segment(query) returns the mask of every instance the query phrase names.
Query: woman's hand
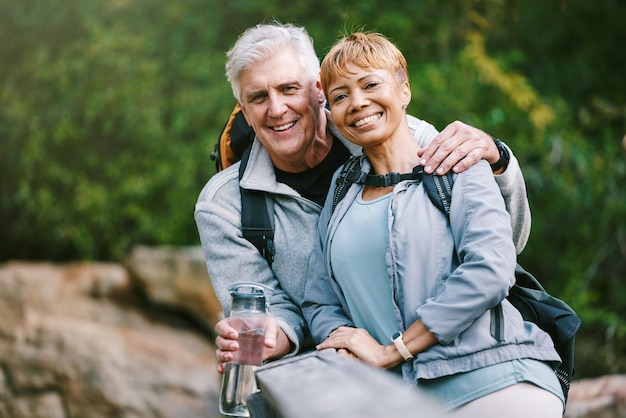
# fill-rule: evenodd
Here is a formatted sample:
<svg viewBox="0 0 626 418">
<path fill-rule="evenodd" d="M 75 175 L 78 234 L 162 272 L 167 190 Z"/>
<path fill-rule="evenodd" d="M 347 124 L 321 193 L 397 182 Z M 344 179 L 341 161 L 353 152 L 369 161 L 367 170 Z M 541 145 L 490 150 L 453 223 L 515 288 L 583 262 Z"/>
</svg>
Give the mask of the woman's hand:
<svg viewBox="0 0 626 418">
<path fill-rule="evenodd" d="M 377 367 L 388 368 L 395 366 L 403 360 L 397 351 L 389 346 L 382 346 L 365 330 L 360 328 L 346 327 L 340 327 L 333 331 L 327 339 L 316 347 L 319 350 L 330 348 L 335 348 L 342 354 L 354 357 L 364 362 Z"/>
</svg>

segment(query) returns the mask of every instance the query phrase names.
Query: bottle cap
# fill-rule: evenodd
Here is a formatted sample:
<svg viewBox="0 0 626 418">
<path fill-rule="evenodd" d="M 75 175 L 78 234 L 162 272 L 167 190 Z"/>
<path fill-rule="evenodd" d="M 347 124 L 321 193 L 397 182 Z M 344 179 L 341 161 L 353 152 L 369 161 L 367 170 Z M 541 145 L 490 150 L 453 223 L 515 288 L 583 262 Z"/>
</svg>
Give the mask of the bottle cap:
<svg viewBox="0 0 626 418">
<path fill-rule="evenodd" d="M 266 311 L 268 310 L 265 287 L 259 284 L 247 283 L 239 283 L 228 288 L 232 298 L 232 310 L 247 310 Z"/>
</svg>

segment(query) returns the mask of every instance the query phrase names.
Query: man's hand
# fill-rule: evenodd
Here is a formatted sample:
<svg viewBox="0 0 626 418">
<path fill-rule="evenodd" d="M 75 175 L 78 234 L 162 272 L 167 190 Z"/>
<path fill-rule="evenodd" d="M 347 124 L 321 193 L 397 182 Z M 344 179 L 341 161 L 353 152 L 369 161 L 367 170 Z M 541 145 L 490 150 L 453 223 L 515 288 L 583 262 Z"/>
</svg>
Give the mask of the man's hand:
<svg viewBox="0 0 626 418">
<path fill-rule="evenodd" d="M 231 325 L 230 318 L 225 318 L 216 323 L 215 330 L 218 335 L 215 342 L 217 347 L 216 352 L 216 357 L 218 361 L 217 370 L 221 375 L 225 369 L 225 363 L 233 360 L 235 351 L 239 350 L 239 345 L 237 341 L 239 336 L 238 332 Z M 291 344 L 287 337 L 278 324 L 278 320 L 269 316 L 266 321 L 263 360 L 279 358 L 290 352 L 291 348 Z"/>
<path fill-rule="evenodd" d="M 419 151 L 420 164 L 425 167 L 425 172 L 430 173 L 435 172 L 441 176 L 451 170 L 456 173 L 463 172 L 481 159 L 486 159 L 491 165 L 498 161 L 500 154 L 492 137 L 488 134 L 478 129 L 458 121 L 450 124 L 435 137 L 429 145 Z"/>
</svg>

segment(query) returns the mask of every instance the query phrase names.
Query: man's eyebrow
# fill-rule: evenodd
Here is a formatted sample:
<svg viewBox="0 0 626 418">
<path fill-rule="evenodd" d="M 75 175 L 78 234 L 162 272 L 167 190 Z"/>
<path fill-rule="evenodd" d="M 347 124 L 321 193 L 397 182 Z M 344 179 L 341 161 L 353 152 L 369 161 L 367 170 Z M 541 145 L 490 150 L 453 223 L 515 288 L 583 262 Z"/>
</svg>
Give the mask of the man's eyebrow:
<svg viewBox="0 0 626 418">
<path fill-rule="evenodd" d="M 277 87 L 281 90 L 287 87 L 296 86 L 300 87 L 302 83 L 297 80 L 292 80 L 294 81 L 283 82 L 285 83 L 280 83 Z"/>
<path fill-rule="evenodd" d="M 272 87 L 280 91 L 286 88 L 295 86 L 301 88 L 302 84 L 299 80 L 295 79 L 289 81 L 278 84 Z M 251 92 L 245 96 L 247 101 L 252 101 L 258 98 L 266 97 L 268 95 L 268 91 L 265 89 L 261 89 L 259 90 Z"/>
</svg>

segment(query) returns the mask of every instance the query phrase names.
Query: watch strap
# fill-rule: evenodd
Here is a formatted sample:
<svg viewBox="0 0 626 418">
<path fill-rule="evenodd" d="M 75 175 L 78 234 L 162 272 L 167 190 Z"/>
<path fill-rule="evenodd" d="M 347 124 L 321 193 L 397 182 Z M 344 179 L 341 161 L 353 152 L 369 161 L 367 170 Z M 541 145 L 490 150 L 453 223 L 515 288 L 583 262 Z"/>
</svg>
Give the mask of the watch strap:
<svg viewBox="0 0 626 418">
<path fill-rule="evenodd" d="M 408 361 L 414 358 L 414 357 L 408 349 L 404 343 L 402 337 L 402 333 L 399 332 L 393 335 L 392 339 L 393 343 L 398 351 L 405 361 Z"/>
<path fill-rule="evenodd" d="M 490 165 L 492 172 L 495 172 L 503 168 L 507 167 L 510 160 L 510 156 L 508 151 L 504 145 L 501 140 L 493 138 L 500 155 L 500 157 L 495 163 Z"/>
</svg>

